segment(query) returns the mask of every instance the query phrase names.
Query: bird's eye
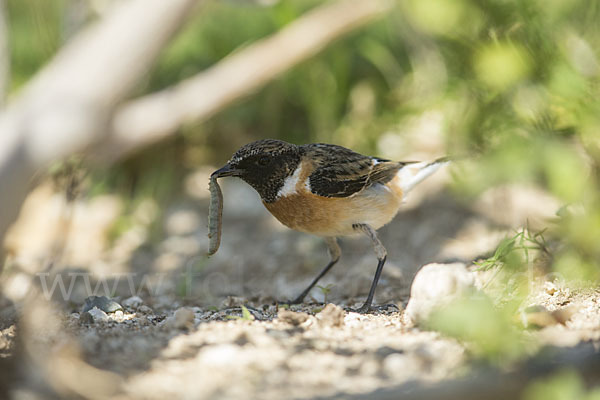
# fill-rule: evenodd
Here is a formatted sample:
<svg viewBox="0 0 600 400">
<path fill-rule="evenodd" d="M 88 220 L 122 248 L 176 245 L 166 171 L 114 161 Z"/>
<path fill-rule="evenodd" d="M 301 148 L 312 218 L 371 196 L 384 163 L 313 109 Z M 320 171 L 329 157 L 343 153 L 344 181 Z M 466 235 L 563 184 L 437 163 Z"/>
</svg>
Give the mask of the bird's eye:
<svg viewBox="0 0 600 400">
<path fill-rule="evenodd" d="M 258 160 L 258 164 L 262 166 L 267 166 L 270 162 L 271 161 L 270 157 L 266 156 L 261 156 Z"/>
</svg>

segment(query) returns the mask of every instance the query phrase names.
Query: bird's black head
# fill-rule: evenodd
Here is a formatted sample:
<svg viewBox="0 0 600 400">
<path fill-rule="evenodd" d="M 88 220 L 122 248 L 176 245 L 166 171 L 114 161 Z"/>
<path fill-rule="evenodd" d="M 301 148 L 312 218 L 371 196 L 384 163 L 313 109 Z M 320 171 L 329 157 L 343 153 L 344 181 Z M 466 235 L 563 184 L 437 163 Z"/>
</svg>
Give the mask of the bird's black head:
<svg viewBox="0 0 600 400">
<path fill-rule="evenodd" d="M 278 140 L 270 139 L 264 139 L 244 145 L 236 152 L 225 166 L 211 174 L 217 177 L 233 176 L 240 177 L 254 188 L 265 202 L 272 202 L 276 200 L 277 194 L 283 185 L 286 178 L 294 173 L 300 162 L 300 148 L 293 144 Z"/>
</svg>

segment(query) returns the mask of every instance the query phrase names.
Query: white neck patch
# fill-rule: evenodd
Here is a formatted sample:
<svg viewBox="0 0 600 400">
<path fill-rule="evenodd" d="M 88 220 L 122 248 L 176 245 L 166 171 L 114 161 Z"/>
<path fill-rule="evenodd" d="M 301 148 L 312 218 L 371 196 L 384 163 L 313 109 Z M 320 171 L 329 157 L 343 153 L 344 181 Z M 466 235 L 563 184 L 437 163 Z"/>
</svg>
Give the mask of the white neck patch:
<svg viewBox="0 0 600 400">
<path fill-rule="evenodd" d="M 297 192 L 297 185 L 301 176 L 302 168 L 301 163 L 296 169 L 293 174 L 289 176 L 284 180 L 284 184 L 279 190 L 276 197 L 277 199 L 291 195 L 296 194 Z M 308 178 L 307 181 L 308 184 Z"/>
</svg>

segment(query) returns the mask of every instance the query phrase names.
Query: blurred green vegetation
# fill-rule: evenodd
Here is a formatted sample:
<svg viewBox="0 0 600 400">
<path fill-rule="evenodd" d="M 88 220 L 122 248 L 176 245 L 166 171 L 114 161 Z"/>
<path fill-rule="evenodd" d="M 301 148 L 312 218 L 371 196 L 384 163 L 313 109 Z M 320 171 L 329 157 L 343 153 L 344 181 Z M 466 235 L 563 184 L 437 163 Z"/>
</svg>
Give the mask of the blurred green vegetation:
<svg viewBox="0 0 600 400">
<path fill-rule="evenodd" d="M 203 164 L 221 165 L 241 144 L 268 136 L 299 143 L 319 141 L 338 143 L 363 152 L 394 158 L 409 155 L 411 143 L 438 136 L 447 153 L 473 156 L 454 168 L 454 193 L 470 198 L 499 183 L 529 183 L 545 188 L 565 204 L 555 221 L 549 221 L 546 239 L 557 242 L 548 267 L 579 284 L 597 284 L 600 276 L 600 196 L 599 191 L 600 135 L 600 2 L 585 0 L 402 0 L 389 15 L 355 32 L 275 80 L 246 100 L 241 101 L 202 124 L 183 127 L 177 139 L 144 152 L 96 176 L 94 190 L 117 190 L 132 196 L 168 199 L 185 171 Z M 281 0 L 267 6 L 242 2 L 209 2 L 201 7 L 162 56 L 136 94 L 143 94 L 170 86 L 207 68 L 245 45 L 275 32 L 321 2 L 312 0 Z M 77 21 L 65 22 L 75 1 L 8 0 L 14 93 L 66 42 Z M 437 329 L 479 345 L 480 353 L 497 359 L 523 351 L 521 338 L 512 319 L 524 294 L 518 289 L 509 302 L 499 307 L 493 299 L 462 303 L 435 322 Z M 524 250 L 509 238 L 488 263 L 498 267 L 509 265 L 513 273 L 527 268 L 529 261 L 513 252 Z M 83 20 L 93 19 L 102 9 L 92 6 Z M 540 398 L 543 388 L 535 387 L 527 398 Z"/>
<path fill-rule="evenodd" d="M 570 400 L 574 399 L 583 400 L 600 400 L 600 388 L 588 390 L 582 379 L 576 371 L 572 370 L 565 370 L 559 372 L 548 378 L 539 380 L 534 382 L 529 385 L 523 395 L 523 400 Z"/>
</svg>

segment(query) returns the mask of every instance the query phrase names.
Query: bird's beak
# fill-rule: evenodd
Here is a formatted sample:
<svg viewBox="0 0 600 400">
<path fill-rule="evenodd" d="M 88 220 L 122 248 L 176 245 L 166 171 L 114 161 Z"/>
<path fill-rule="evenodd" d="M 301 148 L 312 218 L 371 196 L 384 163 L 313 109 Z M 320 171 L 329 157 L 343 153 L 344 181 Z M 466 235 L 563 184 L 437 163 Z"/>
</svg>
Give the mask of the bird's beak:
<svg viewBox="0 0 600 400">
<path fill-rule="evenodd" d="M 211 174 L 211 178 L 214 177 L 218 178 L 222 177 L 233 176 L 239 176 L 241 175 L 241 171 L 232 167 L 228 164 L 226 164 L 226 165 L 219 169 L 215 171 Z"/>
</svg>

